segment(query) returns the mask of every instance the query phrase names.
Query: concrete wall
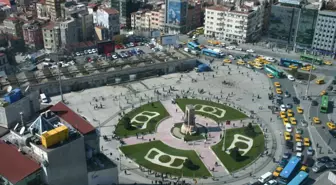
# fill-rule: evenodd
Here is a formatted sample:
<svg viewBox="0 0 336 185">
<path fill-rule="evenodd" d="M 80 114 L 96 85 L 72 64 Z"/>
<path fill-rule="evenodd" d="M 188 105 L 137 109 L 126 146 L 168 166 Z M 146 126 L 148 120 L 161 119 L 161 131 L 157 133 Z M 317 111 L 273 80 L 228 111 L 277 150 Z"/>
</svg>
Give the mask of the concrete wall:
<svg viewBox="0 0 336 185">
<path fill-rule="evenodd" d="M 89 185 L 111 185 L 116 184 L 119 182 L 118 179 L 118 168 L 116 167 L 112 168 L 110 168 L 98 171 L 89 172 L 88 175 L 88 179 Z"/>
<path fill-rule="evenodd" d="M 26 121 L 32 119 L 35 114 L 40 108 L 39 97 L 39 93 L 35 91 L 32 91 L 32 92 L 21 99 L 20 100 L 5 107 L 0 107 L 0 126 L 2 126 L 6 128 L 13 128 L 18 122 L 22 123 L 21 122 L 20 112 L 23 112 L 23 117 L 25 122 Z"/>
<path fill-rule="evenodd" d="M 48 185 L 62 185 L 60 184 L 67 185 L 88 185 L 87 173 L 87 169 L 84 145 L 84 137 L 81 137 L 68 143 L 62 146 L 57 147 L 48 153 L 48 158 L 49 164 L 47 168 L 48 180 Z"/>
<path fill-rule="evenodd" d="M 84 135 L 84 140 L 85 144 L 90 146 L 91 148 L 95 150 L 94 153 L 98 153 L 100 150 L 100 141 L 99 136 L 96 130 L 95 132 L 94 132 Z"/>
<path fill-rule="evenodd" d="M 191 69 L 193 69 L 197 64 L 197 58 L 192 59 L 180 60 L 162 63 L 153 64 L 142 67 L 130 68 L 108 72 L 90 75 L 91 76 L 85 76 L 81 77 L 62 80 L 62 89 L 63 93 L 64 93 L 102 86 L 110 84 L 116 84 L 116 78 L 121 78 L 121 82 L 129 82 L 129 75 L 133 74 L 137 74 L 137 79 L 139 79 L 151 76 L 156 75 L 160 72 L 164 74 Z M 30 89 L 34 91 L 41 91 L 45 93 L 49 96 L 60 95 L 59 86 L 59 81 L 51 81 L 43 84 L 31 85 Z"/>
</svg>

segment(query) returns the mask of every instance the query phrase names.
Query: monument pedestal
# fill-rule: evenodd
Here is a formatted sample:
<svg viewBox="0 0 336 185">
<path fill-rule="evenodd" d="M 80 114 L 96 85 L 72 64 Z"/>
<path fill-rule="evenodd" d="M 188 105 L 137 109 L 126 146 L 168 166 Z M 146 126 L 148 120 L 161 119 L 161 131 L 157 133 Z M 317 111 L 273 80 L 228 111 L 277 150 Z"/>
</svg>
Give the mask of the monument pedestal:
<svg viewBox="0 0 336 185">
<path fill-rule="evenodd" d="M 195 123 L 195 110 L 193 105 L 187 105 L 186 108 L 184 116 L 184 122 L 181 128 L 181 133 L 186 134 L 193 134 L 197 132 L 197 127 Z"/>
</svg>

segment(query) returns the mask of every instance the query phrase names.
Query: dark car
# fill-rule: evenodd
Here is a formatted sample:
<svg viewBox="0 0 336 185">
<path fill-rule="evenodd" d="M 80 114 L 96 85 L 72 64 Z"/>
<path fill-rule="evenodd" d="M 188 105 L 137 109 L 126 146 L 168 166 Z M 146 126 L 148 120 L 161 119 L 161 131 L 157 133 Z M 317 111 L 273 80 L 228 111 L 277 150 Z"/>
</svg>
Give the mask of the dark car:
<svg viewBox="0 0 336 185">
<path fill-rule="evenodd" d="M 287 152 L 283 154 L 282 158 L 285 159 L 289 159 L 291 155 L 289 152 Z"/>
<path fill-rule="evenodd" d="M 334 169 L 336 166 L 336 162 L 333 161 L 331 162 L 326 163 L 326 167 L 329 169 Z"/>
<path fill-rule="evenodd" d="M 318 104 L 319 103 L 315 100 L 312 101 L 312 106 L 317 106 Z"/>
<path fill-rule="evenodd" d="M 329 134 L 330 133 L 332 137 L 336 138 L 336 130 L 329 130 Z"/>
<path fill-rule="evenodd" d="M 322 156 L 324 157 L 317 158 L 318 163 L 319 162 L 326 163 L 331 161 L 331 159 L 327 156 Z"/>
<path fill-rule="evenodd" d="M 287 164 L 288 163 L 288 159 L 282 159 L 279 164 L 283 169 Z"/>
<path fill-rule="evenodd" d="M 332 91 L 333 90 L 333 86 L 328 86 L 327 89 L 328 91 Z"/>
<path fill-rule="evenodd" d="M 296 97 L 295 96 L 291 99 L 293 99 L 294 104 L 300 104 L 300 100 Z"/>
</svg>

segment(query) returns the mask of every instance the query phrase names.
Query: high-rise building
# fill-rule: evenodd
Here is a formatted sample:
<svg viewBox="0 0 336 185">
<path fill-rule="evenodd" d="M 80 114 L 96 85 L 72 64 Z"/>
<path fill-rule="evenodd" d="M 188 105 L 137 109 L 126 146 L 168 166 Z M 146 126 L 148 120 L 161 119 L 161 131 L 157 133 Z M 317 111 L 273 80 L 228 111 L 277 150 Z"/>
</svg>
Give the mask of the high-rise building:
<svg viewBox="0 0 336 185">
<path fill-rule="evenodd" d="M 319 53 L 324 55 L 335 56 L 336 54 L 336 14 L 335 9 L 336 11 L 336 4 L 333 2 L 328 2 L 318 14 L 315 30 L 313 41 L 312 48 L 315 53 Z"/>
<path fill-rule="evenodd" d="M 20 18 L 14 17 L 7 17 L 3 22 L 4 28 L 4 32 L 8 34 L 13 35 L 13 36 L 22 38 L 23 34 L 22 30 L 23 22 Z"/>
<path fill-rule="evenodd" d="M 96 25 L 106 29 L 109 31 L 106 33 L 102 36 L 104 40 L 108 39 L 106 40 L 112 39 L 113 35 L 117 35 L 120 34 L 120 24 L 119 13 L 116 9 L 112 8 L 101 8 L 97 10 L 97 21 Z"/>
<path fill-rule="evenodd" d="M 138 11 L 139 9 L 144 3 L 138 0 L 111 0 L 111 8 L 113 8 L 119 11 L 120 15 L 120 23 L 122 26 L 123 27 L 131 29 L 131 13 Z"/>
<path fill-rule="evenodd" d="M 52 20 L 54 21 L 61 16 L 61 0 L 46 0 L 45 3 L 45 4 L 47 8 L 48 17 Z"/>
<path fill-rule="evenodd" d="M 251 42 L 255 41 L 259 39 L 261 35 L 263 20 L 263 9 L 262 5 L 256 5 L 247 2 L 245 2 L 251 6 L 243 5 L 238 5 L 224 6 L 224 5 L 208 7 L 206 8 L 204 28 L 206 36 L 223 40 L 231 42 L 242 43 Z"/>
<path fill-rule="evenodd" d="M 34 21 L 27 23 L 24 24 L 22 28 L 23 30 L 23 36 L 26 46 L 36 49 L 42 49 L 44 45 L 43 43 L 42 26 L 45 24 L 44 21 L 38 20 L 34 20 Z"/>
<path fill-rule="evenodd" d="M 49 52 L 55 52 L 60 48 L 62 44 L 61 39 L 61 31 L 60 26 L 58 22 L 49 22 L 49 24 L 48 24 L 42 28 L 43 37 L 44 45 L 45 50 Z"/>
<path fill-rule="evenodd" d="M 188 1 L 186 0 L 166 0 L 165 3 L 166 3 L 165 28 L 165 32 L 171 34 L 187 33 L 187 19 L 188 5 Z"/>
<path fill-rule="evenodd" d="M 291 1 L 287 0 L 281 0 L 276 4 L 272 5 L 271 14 L 269 22 L 268 35 L 269 41 L 276 43 L 277 46 L 287 47 L 289 49 L 295 48 L 296 49 L 300 49 L 311 48 L 312 43 L 313 39 L 317 15 L 318 15 L 318 5 L 314 4 L 304 4 L 304 2 L 300 0 Z"/>
</svg>

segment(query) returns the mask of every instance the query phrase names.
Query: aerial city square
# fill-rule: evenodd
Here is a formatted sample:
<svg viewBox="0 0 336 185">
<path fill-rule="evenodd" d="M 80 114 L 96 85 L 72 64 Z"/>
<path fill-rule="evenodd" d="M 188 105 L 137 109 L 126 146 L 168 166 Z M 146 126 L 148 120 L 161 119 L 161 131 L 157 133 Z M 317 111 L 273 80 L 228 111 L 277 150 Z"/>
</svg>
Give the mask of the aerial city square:
<svg viewBox="0 0 336 185">
<path fill-rule="evenodd" d="M 323 185 L 336 184 L 336 70 L 335 66 L 336 46 L 336 1 L 314 0 L 141 0 L 62 1 L 48 0 L 30 1 L 1 0 L 0 71 L 1 94 L 0 107 L 0 185 L 131 185 L 135 184 L 188 185 L 194 184 L 215 185 Z"/>
</svg>

